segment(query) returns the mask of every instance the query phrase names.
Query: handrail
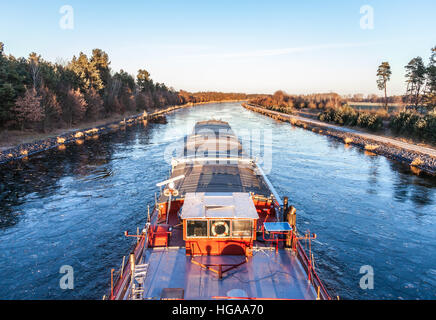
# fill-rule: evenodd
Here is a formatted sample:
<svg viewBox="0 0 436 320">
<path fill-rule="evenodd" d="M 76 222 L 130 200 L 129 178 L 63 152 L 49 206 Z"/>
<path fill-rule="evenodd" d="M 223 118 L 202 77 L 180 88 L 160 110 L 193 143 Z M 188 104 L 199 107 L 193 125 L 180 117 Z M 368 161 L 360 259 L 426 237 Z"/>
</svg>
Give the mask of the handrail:
<svg viewBox="0 0 436 320">
<path fill-rule="evenodd" d="M 303 266 L 306 270 L 308 273 L 309 280 L 315 288 L 320 288 L 322 291 L 323 299 L 331 300 L 331 298 L 328 292 L 319 278 L 316 272 L 313 268 L 311 261 L 308 258 L 299 240 L 295 235 L 294 238 L 296 242 L 296 248 L 295 248 L 297 253 L 301 258 L 302 262 L 304 262 Z M 318 296 L 320 299 L 320 292 L 318 292 Z"/>
<path fill-rule="evenodd" d="M 279 206 L 280 207 L 281 207 L 283 206 L 283 202 L 276 190 L 267 177 L 261 167 L 256 164 L 256 167 L 261 174 L 265 181 L 265 182 L 271 191 L 273 195 Z"/>
<path fill-rule="evenodd" d="M 116 272 L 111 271 L 111 285 L 110 294 L 108 295 L 110 300 L 116 300 L 122 298 L 122 295 L 126 292 L 129 285 L 131 276 L 130 259 L 128 259 L 127 262 L 123 263 L 119 269 Z M 148 222 L 143 230 L 142 234 L 136 236 L 139 240 L 132 247 L 131 252 L 135 257 L 135 263 L 137 263 L 143 256 L 144 251 L 148 248 L 148 240 L 150 224 Z M 156 212 L 156 207 L 152 210 L 152 215 Z M 123 257 L 123 262 L 125 261 L 125 257 Z"/>
</svg>

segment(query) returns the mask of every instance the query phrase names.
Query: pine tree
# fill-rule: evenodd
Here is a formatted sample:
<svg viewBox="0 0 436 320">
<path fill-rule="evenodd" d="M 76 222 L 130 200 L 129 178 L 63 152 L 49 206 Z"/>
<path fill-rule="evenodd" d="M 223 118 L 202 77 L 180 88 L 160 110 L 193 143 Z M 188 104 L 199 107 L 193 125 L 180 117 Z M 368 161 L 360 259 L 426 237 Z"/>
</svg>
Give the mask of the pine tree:
<svg viewBox="0 0 436 320">
<path fill-rule="evenodd" d="M 150 78 L 150 73 L 147 71 L 143 69 L 139 69 L 141 70 L 138 70 L 137 78 L 136 82 L 140 91 L 143 91 L 150 90 L 150 88 L 153 84 L 152 80 Z"/>
<path fill-rule="evenodd" d="M 94 49 L 89 63 L 90 65 L 90 69 L 93 70 L 95 69 L 98 73 L 98 78 L 97 83 L 101 82 L 101 89 L 96 88 L 102 93 L 103 89 L 106 88 L 110 78 L 110 69 L 109 67 L 110 63 L 109 58 L 107 53 L 100 49 Z M 91 71 L 94 72 L 96 71 Z M 97 80 L 97 75 L 96 78 Z"/>
<path fill-rule="evenodd" d="M 97 61 L 94 56 L 95 61 L 91 63 L 83 52 L 81 52 L 78 58 L 74 57 L 68 67 L 78 76 L 81 81 L 80 87 L 83 92 L 92 87 L 98 91 L 103 90 L 104 86 L 102 79 L 101 80 L 99 69 L 96 67 L 101 66 L 96 62 L 100 62 L 100 60 Z"/>
<path fill-rule="evenodd" d="M 382 62 L 380 66 L 378 67 L 377 74 L 378 79 L 377 80 L 378 89 L 380 90 L 384 90 L 385 102 L 385 107 L 386 111 L 388 109 L 387 90 L 387 83 L 390 79 L 391 73 L 392 75 L 391 68 L 388 62 Z"/>
<path fill-rule="evenodd" d="M 407 91 L 408 99 L 415 107 L 418 107 L 421 102 L 422 98 L 422 92 L 425 87 L 426 77 L 426 73 L 427 71 L 425 66 L 421 57 L 417 57 L 413 59 L 405 66 L 406 72 Z"/>
<path fill-rule="evenodd" d="M 427 109 L 432 110 L 436 109 L 436 45 L 433 49 L 432 47 L 432 52 L 426 74 L 427 76 L 427 89 L 425 95 L 425 101 Z"/>
</svg>

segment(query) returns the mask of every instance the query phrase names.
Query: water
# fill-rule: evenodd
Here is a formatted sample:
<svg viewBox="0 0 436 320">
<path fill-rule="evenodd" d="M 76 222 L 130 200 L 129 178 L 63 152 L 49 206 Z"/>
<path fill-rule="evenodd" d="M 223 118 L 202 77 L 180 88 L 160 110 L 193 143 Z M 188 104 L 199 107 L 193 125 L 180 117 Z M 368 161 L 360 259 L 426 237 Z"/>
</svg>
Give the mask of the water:
<svg viewBox="0 0 436 320">
<path fill-rule="evenodd" d="M 290 196 L 290 201 L 297 209 L 297 224 L 301 232 L 309 229 L 319 237 L 312 244 L 318 273 L 332 293 L 346 299 L 436 299 L 436 178 L 412 175 L 408 168 L 379 156 L 370 156 L 355 148 L 348 148 L 330 138 L 282 123 L 246 110 L 236 104 L 217 104 L 181 110 L 167 117 L 168 124 L 139 124 L 79 145 L 70 145 L 64 150 L 52 150 L 0 168 L 0 299 L 100 299 L 110 286 L 110 269 L 118 266 L 134 241 L 123 236 L 125 229 L 133 233 L 145 223 L 147 209 L 154 201 L 155 184 L 168 176 L 170 166 L 165 159 L 180 138 L 191 130 L 196 121 L 214 118 L 228 121 L 235 130 L 263 128 L 265 133 L 272 132 L 272 142 L 254 136 L 254 150 L 257 142 L 265 143 L 260 150 L 272 150 L 272 164 L 268 176 L 280 194 Z M 61 290 L 58 282 L 63 275 L 58 272 L 62 265 L 71 265 L 74 269 L 74 290 Z M 358 284 L 362 275 L 358 272 L 364 264 L 374 268 L 374 290 L 362 290 Z M 268 169 L 269 157 L 265 155 L 264 166 Z"/>
</svg>

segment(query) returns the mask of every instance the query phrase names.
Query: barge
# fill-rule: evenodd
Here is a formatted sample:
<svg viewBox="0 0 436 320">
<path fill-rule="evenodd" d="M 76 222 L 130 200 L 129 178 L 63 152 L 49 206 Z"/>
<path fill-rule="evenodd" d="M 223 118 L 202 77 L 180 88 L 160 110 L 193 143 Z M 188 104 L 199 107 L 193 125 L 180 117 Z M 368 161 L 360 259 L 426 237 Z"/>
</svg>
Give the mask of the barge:
<svg viewBox="0 0 436 320">
<path fill-rule="evenodd" d="M 189 300 L 238 299 L 245 300 L 268 299 L 310 300 L 327 300 L 331 298 L 315 270 L 310 241 L 317 236 L 308 232 L 301 235 L 296 226 L 296 209 L 288 204 L 287 197 L 282 200 L 260 167 L 244 151 L 241 143 L 227 122 L 213 120 L 196 122 L 192 134 L 185 136 L 183 152 L 171 161 L 172 168 L 170 178 L 156 185 L 160 188 L 160 195 L 155 197 L 155 207 L 147 213 L 147 222 L 142 231 L 135 234 L 124 233 L 128 237 L 136 237 L 136 242 L 129 255 L 124 257 L 120 268 L 111 270 L 111 291 L 103 298 L 111 300 L 165 300 L 184 299 Z"/>
</svg>

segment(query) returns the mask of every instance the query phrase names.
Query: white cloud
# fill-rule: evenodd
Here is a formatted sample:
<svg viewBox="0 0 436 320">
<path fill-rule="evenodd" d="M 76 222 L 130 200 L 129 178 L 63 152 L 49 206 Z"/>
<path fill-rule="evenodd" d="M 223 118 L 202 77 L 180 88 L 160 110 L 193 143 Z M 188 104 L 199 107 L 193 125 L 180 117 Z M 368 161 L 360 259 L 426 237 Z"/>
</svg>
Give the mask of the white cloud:
<svg viewBox="0 0 436 320">
<path fill-rule="evenodd" d="M 292 53 L 308 52 L 322 50 L 334 49 L 349 48 L 366 47 L 375 45 L 378 43 L 372 42 L 370 43 L 353 43 L 331 44 L 327 44 L 311 46 L 284 48 L 265 50 L 258 50 L 245 52 L 233 53 L 223 53 L 201 54 L 178 56 L 181 58 L 220 58 L 224 59 L 235 58 L 246 58 L 261 57 L 276 56 L 294 54 Z"/>
</svg>

